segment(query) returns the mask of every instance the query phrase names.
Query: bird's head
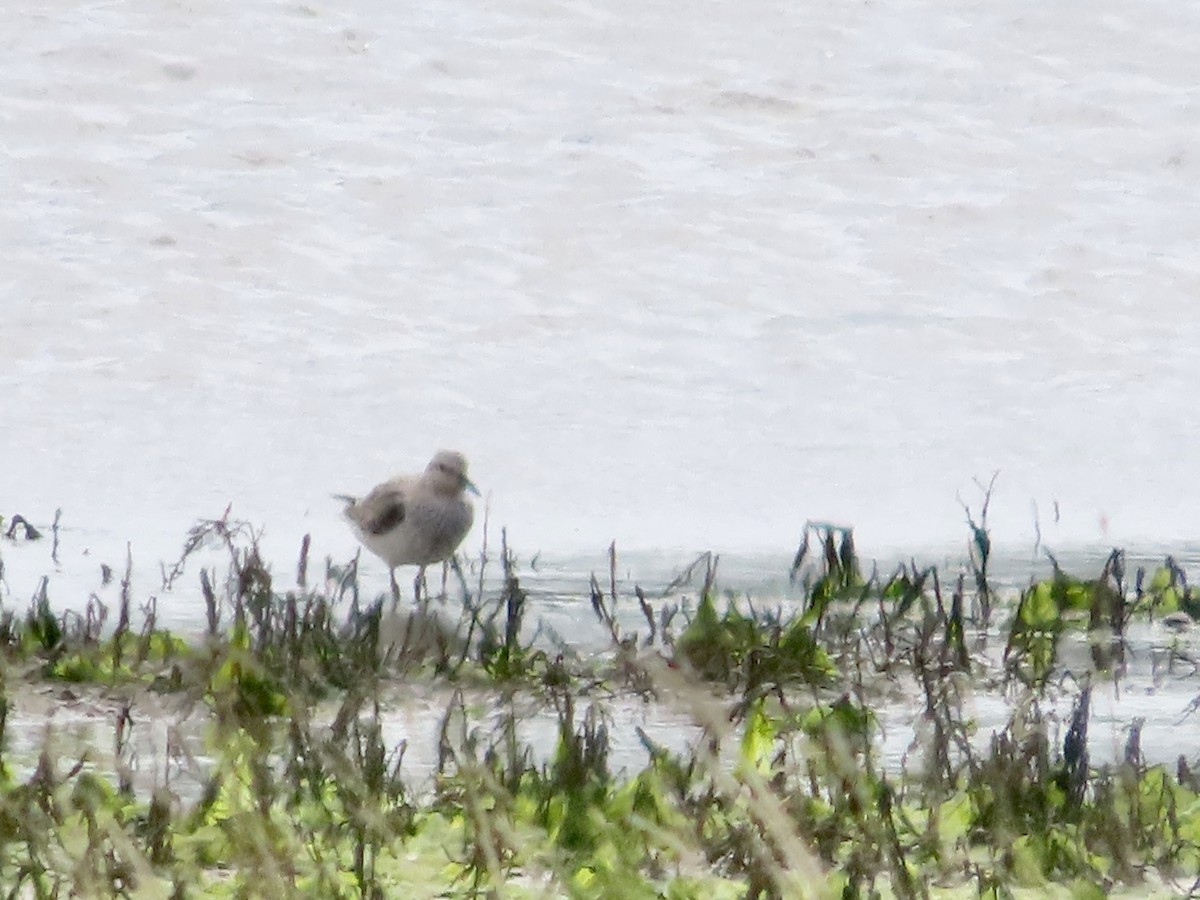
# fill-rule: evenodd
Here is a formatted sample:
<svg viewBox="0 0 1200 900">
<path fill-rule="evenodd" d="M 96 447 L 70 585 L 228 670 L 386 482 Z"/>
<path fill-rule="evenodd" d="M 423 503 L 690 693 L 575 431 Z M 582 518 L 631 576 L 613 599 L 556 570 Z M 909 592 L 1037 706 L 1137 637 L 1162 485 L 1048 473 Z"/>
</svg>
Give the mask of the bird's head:
<svg viewBox="0 0 1200 900">
<path fill-rule="evenodd" d="M 463 454 L 453 451 L 439 450 L 427 466 L 426 474 L 439 494 L 455 495 L 466 489 L 478 497 L 479 491 L 467 476 L 467 462 Z"/>
</svg>

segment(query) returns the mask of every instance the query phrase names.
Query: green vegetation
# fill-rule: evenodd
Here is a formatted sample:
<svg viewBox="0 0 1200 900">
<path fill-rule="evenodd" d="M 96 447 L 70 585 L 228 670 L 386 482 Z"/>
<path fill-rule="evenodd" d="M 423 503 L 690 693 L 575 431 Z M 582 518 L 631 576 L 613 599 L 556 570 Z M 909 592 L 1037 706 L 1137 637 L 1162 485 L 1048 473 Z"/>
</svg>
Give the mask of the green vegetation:
<svg viewBox="0 0 1200 900">
<path fill-rule="evenodd" d="M 901 565 L 891 575 L 865 574 L 848 529 L 808 525 L 791 573 L 801 604 L 768 610 L 718 591 L 717 558 L 706 554 L 659 598 L 619 591 L 614 547 L 606 585 L 593 576 L 589 600 L 609 648 L 587 655 L 526 625 L 533 607 L 505 539 L 495 562 L 486 549 L 469 574 L 454 564 L 449 596 L 398 614 L 389 597 L 361 598 L 356 565 L 327 565 L 319 585 L 310 585 L 307 538 L 292 587 L 281 590 L 249 527 L 223 519 L 198 524 L 163 586 L 177 591 L 200 548 L 220 547 L 228 565 L 194 573 L 205 608 L 205 632 L 186 641 L 159 626 L 153 602 L 133 621 L 128 563 L 114 625 L 94 596 L 79 614 L 54 612 L 44 579 L 24 610 L 0 605 L 0 897 L 462 897 L 683 898 L 1018 896 L 1104 897 L 1116 892 L 1175 894 L 1200 885 L 1200 782 L 1182 759 L 1176 772 L 1145 764 L 1136 724 L 1119 764 L 1093 766 L 1086 741 L 1094 684 L 1121 676 L 1126 625 L 1139 617 L 1197 612 L 1197 599 L 1174 561 L 1127 584 L 1124 554 L 1115 550 L 1097 579 L 1082 581 L 1059 570 L 1002 604 L 989 583 L 986 506 L 981 524 L 971 520 L 971 569 L 944 583 L 938 569 Z M 48 731 L 38 752 L 15 753 L 8 712 L 21 693 L 50 683 L 116 701 L 113 749 L 67 747 Z M 424 736 L 437 760 L 427 784 L 406 763 L 406 744 L 388 740 L 384 712 L 390 687 L 428 685 L 445 706 L 435 733 Z M 152 764 L 132 751 L 136 703 L 159 697 L 163 717 L 194 722 L 199 750 L 180 763 Z M 618 769 L 613 760 L 614 710 L 635 704 L 672 711 L 696 738 L 668 745 L 640 728 L 641 762 Z M 899 695 L 917 709 L 919 743 L 898 768 L 879 758 L 881 716 Z M 1011 719 L 991 735 L 979 735 L 968 698 L 974 689 L 1001 692 L 1010 700 Z M 1068 635 L 1090 635 L 1091 667 L 1064 679 L 1059 650 Z M 1051 707 L 1067 696 L 1072 705 L 1060 744 Z M 37 540 L 37 531 L 13 525 L 7 540 Z M 499 564 L 500 586 L 485 591 L 484 570 Z M 538 721 L 555 736 L 550 743 L 532 736 Z"/>
</svg>

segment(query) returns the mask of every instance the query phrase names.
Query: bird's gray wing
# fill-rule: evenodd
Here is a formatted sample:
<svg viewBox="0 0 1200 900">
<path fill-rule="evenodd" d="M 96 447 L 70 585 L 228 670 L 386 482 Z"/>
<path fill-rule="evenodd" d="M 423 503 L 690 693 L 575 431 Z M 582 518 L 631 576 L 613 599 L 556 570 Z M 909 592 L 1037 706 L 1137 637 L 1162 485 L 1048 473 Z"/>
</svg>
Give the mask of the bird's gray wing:
<svg viewBox="0 0 1200 900">
<path fill-rule="evenodd" d="M 385 483 L 374 488 L 361 500 L 349 507 L 346 511 L 347 516 L 365 532 L 378 535 L 388 532 L 402 523 L 407 516 L 407 500 L 405 492 L 399 484 Z"/>
</svg>

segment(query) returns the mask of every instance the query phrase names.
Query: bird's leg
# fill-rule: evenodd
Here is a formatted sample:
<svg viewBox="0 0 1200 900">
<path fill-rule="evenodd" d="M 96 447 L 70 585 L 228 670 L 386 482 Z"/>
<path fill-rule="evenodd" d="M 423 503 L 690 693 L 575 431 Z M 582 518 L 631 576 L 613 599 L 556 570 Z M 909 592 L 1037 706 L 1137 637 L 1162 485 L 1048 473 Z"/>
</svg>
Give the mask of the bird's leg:
<svg viewBox="0 0 1200 900">
<path fill-rule="evenodd" d="M 400 601 L 400 589 L 395 576 L 395 568 L 393 567 L 389 569 L 390 584 L 392 591 L 394 605 L 398 606 Z"/>
<path fill-rule="evenodd" d="M 421 565 L 419 569 L 414 581 L 414 592 L 416 605 L 420 607 L 424 597 L 424 593 L 423 588 L 425 580 L 425 566 Z"/>
</svg>

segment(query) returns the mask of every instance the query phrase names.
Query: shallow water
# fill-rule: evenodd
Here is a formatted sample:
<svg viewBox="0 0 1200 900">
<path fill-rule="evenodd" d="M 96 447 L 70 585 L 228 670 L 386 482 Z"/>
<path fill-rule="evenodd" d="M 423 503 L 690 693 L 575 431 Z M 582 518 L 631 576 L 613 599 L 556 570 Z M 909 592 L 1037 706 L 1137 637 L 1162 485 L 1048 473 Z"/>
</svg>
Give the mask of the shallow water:
<svg viewBox="0 0 1200 900">
<path fill-rule="evenodd" d="M 1196 717 L 1190 706 L 1200 698 L 1200 628 L 1176 631 L 1140 618 L 1126 632 L 1126 668 L 1116 681 L 1100 678 L 1094 682 L 1088 743 L 1094 765 L 1122 760 L 1132 724 L 1141 719 L 1141 748 L 1147 762 L 1173 765 L 1180 756 L 1195 759 Z M 13 759 L 32 767 L 49 728 L 62 758 L 94 748 L 100 766 L 108 765 L 121 693 L 88 687 L 14 683 L 10 685 L 9 748 Z M 527 590 L 526 636 L 543 642 L 562 641 L 583 656 L 611 647 L 608 631 L 595 617 L 587 593 L 592 572 L 606 596 L 611 588 L 608 557 L 596 555 L 518 561 L 523 587 Z M 139 759 L 138 777 L 145 785 L 161 784 L 169 775 L 175 788 L 190 796 L 206 766 L 205 716 L 197 711 L 188 716 L 182 700 L 143 693 L 135 698 L 133 743 Z M 40 582 L 29 575 L 40 570 L 48 575 L 48 594 L 56 607 L 81 610 L 90 595 L 100 599 L 115 618 L 122 572 L 106 587 L 99 584 L 97 559 L 79 556 L 79 564 L 53 566 L 50 541 L 1 545 L 7 565 L 0 603 L 22 609 Z M 648 761 L 636 729 L 672 750 L 681 751 L 701 740 L 692 697 L 675 697 L 666 692 L 654 704 L 624 696 L 601 698 L 608 716 L 613 766 L 636 771 Z M 399 682 L 389 686 L 380 702 L 384 736 L 389 748 L 405 743 L 405 773 L 420 791 L 431 785 L 438 752 L 437 730 L 454 693 L 450 687 Z M 633 593 L 640 586 L 657 612 L 666 604 L 694 605 L 704 574 L 664 595 L 669 584 L 694 558 L 664 554 L 631 553 L 617 556 L 615 613 L 623 635 L 649 631 Z M 930 738 L 922 721 L 923 701 L 913 685 L 880 680 L 874 685 L 880 759 L 890 771 L 922 767 Z M 789 557 L 749 554 L 720 557 L 717 584 L 726 601 L 764 611 L 794 611 L 801 592 L 788 580 Z M 157 568 L 134 564 L 134 607 L 156 598 L 159 623 L 196 636 L 202 631 L 204 612 L 196 581 L 201 562 L 221 569 L 223 551 L 201 551 L 171 590 L 162 590 Z M 1052 740 L 1062 746 L 1078 685 L 1092 667 L 1085 637 L 1068 634 L 1060 645 L 1058 687 L 1046 693 Z M 1013 698 L 983 678 L 963 687 L 966 715 L 976 723 L 974 742 L 980 751 L 1013 714 Z M 994 587 L 1008 599 L 1024 584 L 1051 573 L 1048 561 L 1009 551 L 997 554 L 992 569 Z M 548 758 L 556 743 L 556 719 L 522 699 L 520 737 Z M 972 645 L 983 669 L 999 674 L 1010 606 L 1004 606 L 985 645 Z M 467 701 L 478 725 L 495 726 L 508 707 L 498 691 L 468 691 Z M 1098 547 L 1062 555 L 1059 562 L 1072 574 L 1093 578 L 1101 572 L 1107 552 Z M 949 552 L 919 556 L 921 564 L 938 563 L 947 594 L 964 558 Z M 1128 579 L 1142 566 L 1151 571 L 1162 555 L 1127 555 Z M 1194 572 L 1200 563 L 1198 547 L 1175 547 L 1177 562 Z M 367 570 L 362 581 L 367 596 L 386 589 L 385 574 Z M 292 573 L 285 561 L 275 568 L 277 590 L 287 590 Z M 484 578 L 489 592 L 500 590 L 494 561 Z M 433 607 L 453 621 L 457 612 L 453 598 Z M 333 720 L 336 705 L 313 711 L 317 720 Z M 888 574 L 900 559 L 882 556 L 876 565 Z M 314 561 L 309 576 L 315 584 L 322 568 Z M 736 755 L 736 734 L 729 737 L 728 753 Z M 578 713 L 580 721 L 589 700 L 583 697 Z M 674 622 L 675 634 L 684 626 L 682 615 Z"/>
<path fill-rule="evenodd" d="M 452 0 L 250 3 L 208 10 L 172 1 L 55 3 L 0 8 L 0 127 L 6 195 L 1 207 L 0 510 L 48 522 L 56 507 L 94 553 L 168 558 L 195 517 L 219 515 L 228 503 L 291 551 L 305 531 L 338 557 L 354 547 L 327 493 L 361 490 L 388 474 L 420 467 L 438 445 L 462 447 L 518 547 L 572 554 L 607 545 L 789 552 L 806 517 L 856 524 L 863 547 L 945 545 L 963 531 L 956 495 L 978 505 L 972 478 L 1002 471 L 992 517 L 1006 539 L 1031 542 L 1035 501 L 1044 533 L 1060 543 L 1186 541 L 1198 534 L 1196 420 L 1184 411 L 1200 370 L 1200 180 L 1192 137 L 1200 8 L 1161 0 L 1127 5 L 913 0 L 882 5 L 762 0 L 701 10 L 662 2 L 515 1 L 496 8 Z"/>
<path fill-rule="evenodd" d="M 1092 765 L 1107 765 L 1124 760 L 1133 722 L 1141 728 L 1140 747 L 1145 762 L 1173 767 L 1181 756 L 1195 765 L 1196 665 L 1200 658 L 1200 633 L 1172 634 L 1156 626 L 1130 629 L 1126 672 L 1119 680 L 1094 683 L 1088 732 L 1088 748 Z M 92 686 L 19 686 L 9 688 L 6 758 L 21 771 L 31 771 L 43 747 L 64 764 L 86 753 L 98 770 L 113 772 L 114 727 L 123 702 L 117 694 Z M 130 742 L 136 783 L 145 790 L 164 783 L 185 798 L 195 798 L 210 763 L 207 714 L 181 698 L 141 692 L 132 697 Z M 650 761 L 638 731 L 659 746 L 675 752 L 690 752 L 707 742 L 696 717 L 698 709 L 717 723 L 726 721 L 726 708 L 705 695 L 678 697 L 666 692 L 655 702 L 622 695 L 600 697 L 613 770 L 633 773 Z M 437 766 L 440 727 L 456 692 L 447 686 L 393 683 L 379 697 L 384 744 L 395 751 L 403 745 L 405 782 L 420 794 L 431 790 Z M 879 761 L 887 771 L 919 771 L 930 762 L 931 730 L 922 719 L 923 703 L 911 686 L 894 688 L 886 699 L 875 701 Z M 518 740 L 532 749 L 537 765 L 552 760 L 559 728 L 554 712 L 529 697 L 505 700 L 494 691 L 466 690 L 470 724 L 484 745 L 500 736 L 503 716 L 516 712 Z M 992 689 L 963 685 L 965 720 L 974 722 L 973 745 L 984 756 L 993 734 L 1006 726 L 1013 714 L 1012 699 Z M 1076 695 L 1073 678 L 1062 678 L 1063 690 L 1049 690 L 1042 708 L 1048 717 L 1050 741 L 1061 751 Z M 739 731 L 722 732 L 725 759 L 737 759 Z M 339 705 L 326 703 L 310 712 L 316 722 L 332 722 Z M 592 700 L 580 698 L 575 722 L 579 726 Z"/>
</svg>

